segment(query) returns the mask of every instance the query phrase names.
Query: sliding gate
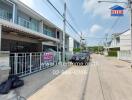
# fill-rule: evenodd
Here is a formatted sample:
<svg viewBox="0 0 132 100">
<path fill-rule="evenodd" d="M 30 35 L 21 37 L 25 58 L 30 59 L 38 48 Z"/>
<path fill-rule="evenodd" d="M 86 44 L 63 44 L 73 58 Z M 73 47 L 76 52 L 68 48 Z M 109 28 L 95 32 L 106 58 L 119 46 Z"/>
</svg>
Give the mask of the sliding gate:
<svg viewBox="0 0 132 100">
<path fill-rule="evenodd" d="M 56 53 L 52 52 L 46 52 L 42 53 L 14 53 L 10 54 L 10 63 L 11 69 L 10 74 L 15 75 L 24 76 L 40 71 L 53 66 L 57 65 L 61 60 L 61 54 L 60 52 Z"/>
</svg>

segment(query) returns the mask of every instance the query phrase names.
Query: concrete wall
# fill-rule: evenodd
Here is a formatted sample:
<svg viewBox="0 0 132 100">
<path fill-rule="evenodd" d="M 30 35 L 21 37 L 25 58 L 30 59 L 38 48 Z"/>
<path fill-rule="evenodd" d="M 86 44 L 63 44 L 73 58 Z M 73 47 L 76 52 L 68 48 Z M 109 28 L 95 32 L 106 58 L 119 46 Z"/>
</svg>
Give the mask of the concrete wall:
<svg viewBox="0 0 132 100">
<path fill-rule="evenodd" d="M 9 63 L 9 52 L 4 51 L 0 51 L 0 83 L 5 81 L 8 77 L 10 68 Z"/>
<path fill-rule="evenodd" d="M 69 36 L 66 36 L 65 38 L 65 42 L 66 52 L 69 52 L 69 44 L 70 46 L 69 40 Z"/>
<path fill-rule="evenodd" d="M 76 41 L 74 39 L 74 48 L 80 48 L 80 44 Z"/>
<path fill-rule="evenodd" d="M 120 50 L 131 50 L 131 36 L 130 31 L 128 31 L 120 35 Z"/>
<path fill-rule="evenodd" d="M 70 37 L 69 40 L 69 51 L 72 52 L 73 52 L 74 45 L 74 41 L 73 38 Z"/>
<path fill-rule="evenodd" d="M 120 41 L 119 37 L 115 37 L 117 38 L 113 38 L 112 43 L 111 41 L 110 47 L 118 47 L 120 43 Z"/>
</svg>

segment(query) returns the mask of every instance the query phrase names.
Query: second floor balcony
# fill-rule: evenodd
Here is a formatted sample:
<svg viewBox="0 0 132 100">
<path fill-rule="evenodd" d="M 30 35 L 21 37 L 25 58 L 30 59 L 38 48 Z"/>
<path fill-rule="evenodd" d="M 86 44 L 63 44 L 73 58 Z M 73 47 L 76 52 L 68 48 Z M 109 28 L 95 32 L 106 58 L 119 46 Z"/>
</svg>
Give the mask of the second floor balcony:
<svg viewBox="0 0 132 100">
<path fill-rule="evenodd" d="M 43 29 L 43 33 L 48 36 L 55 37 L 55 33 L 47 29 Z"/>
<path fill-rule="evenodd" d="M 38 24 L 31 22 L 23 18 L 19 17 L 18 18 L 18 24 L 25 27 L 33 30 L 38 32 Z"/>
</svg>

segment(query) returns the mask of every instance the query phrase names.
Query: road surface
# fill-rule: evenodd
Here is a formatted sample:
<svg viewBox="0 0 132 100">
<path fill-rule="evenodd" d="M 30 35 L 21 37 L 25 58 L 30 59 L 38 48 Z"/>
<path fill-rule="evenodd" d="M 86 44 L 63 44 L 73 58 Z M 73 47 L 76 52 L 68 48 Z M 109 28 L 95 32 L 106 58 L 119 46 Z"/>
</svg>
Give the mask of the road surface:
<svg viewBox="0 0 132 100">
<path fill-rule="evenodd" d="M 99 55 L 92 55 L 92 59 L 88 66 L 75 66 L 77 65 L 72 66 L 67 70 L 63 72 L 63 73 L 53 80 L 46 85 L 45 85 L 38 91 L 28 98 L 28 100 L 132 100 L 132 71 L 129 63 L 122 61 L 120 61 L 114 58 L 110 58 Z M 52 72 L 55 74 L 58 72 L 56 71 Z"/>
</svg>

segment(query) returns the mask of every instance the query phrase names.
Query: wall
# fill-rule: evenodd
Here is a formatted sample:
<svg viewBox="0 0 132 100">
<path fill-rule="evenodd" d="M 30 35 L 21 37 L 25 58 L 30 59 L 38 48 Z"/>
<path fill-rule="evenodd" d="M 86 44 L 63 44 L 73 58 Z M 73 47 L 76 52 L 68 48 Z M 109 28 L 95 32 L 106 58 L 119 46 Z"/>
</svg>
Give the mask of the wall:
<svg viewBox="0 0 132 100">
<path fill-rule="evenodd" d="M 73 38 L 70 37 L 69 40 L 69 51 L 72 52 L 73 52 L 74 45 L 74 41 Z"/>
<path fill-rule="evenodd" d="M 130 50 L 131 48 L 131 36 L 130 31 L 128 31 L 120 35 L 120 50 Z"/>
<path fill-rule="evenodd" d="M 74 39 L 74 48 L 80 48 L 80 44 L 76 41 Z"/>
<path fill-rule="evenodd" d="M 66 52 L 69 52 L 69 44 L 70 46 L 69 41 L 69 36 L 66 36 L 65 39 L 65 44 Z"/>
</svg>

